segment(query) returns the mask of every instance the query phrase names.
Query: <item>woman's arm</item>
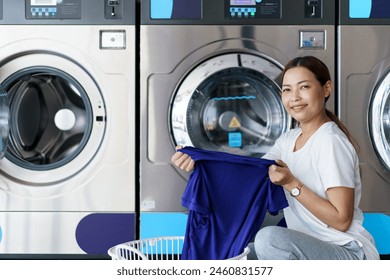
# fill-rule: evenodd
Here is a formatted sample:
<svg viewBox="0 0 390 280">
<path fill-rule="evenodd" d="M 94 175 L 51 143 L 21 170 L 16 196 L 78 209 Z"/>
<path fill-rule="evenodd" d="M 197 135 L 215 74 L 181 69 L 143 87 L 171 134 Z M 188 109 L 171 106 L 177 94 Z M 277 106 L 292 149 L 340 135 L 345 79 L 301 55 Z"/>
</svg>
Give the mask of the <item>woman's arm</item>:
<svg viewBox="0 0 390 280">
<path fill-rule="evenodd" d="M 294 177 L 284 162 L 278 161 L 279 166 L 275 165 L 270 166 L 269 171 L 269 175 L 272 182 L 281 186 L 289 192 L 291 193 L 292 188 L 299 186 L 301 186 L 300 194 L 295 198 L 315 216 L 320 220 L 331 227 L 344 232 L 348 230 L 352 222 L 354 209 L 354 189 L 342 186 L 337 186 L 330 188 L 326 191 L 327 199 L 322 198 L 305 186 Z"/>
</svg>

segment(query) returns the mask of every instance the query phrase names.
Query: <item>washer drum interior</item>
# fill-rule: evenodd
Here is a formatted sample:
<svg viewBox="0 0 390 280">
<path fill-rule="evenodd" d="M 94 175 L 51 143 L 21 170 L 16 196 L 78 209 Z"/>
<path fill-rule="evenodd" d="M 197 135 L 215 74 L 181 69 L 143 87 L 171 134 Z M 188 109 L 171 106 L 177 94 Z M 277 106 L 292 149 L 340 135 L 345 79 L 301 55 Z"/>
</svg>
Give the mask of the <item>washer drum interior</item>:
<svg viewBox="0 0 390 280">
<path fill-rule="evenodd" d="M 7 158 L 19 166 L 33 170 L 52 169 L 64 165 L 77 156 L 87 142 L 91 129 L 92 112 L 87 95 L 77 81 L 67 74 L 56 69 L 44 69 L 34 68 L 21 71 L 11 76 L 5 84 L 8 95 L 9 116 L 10 120 L 8 141 Z M 0 117 L 5 120 L 5 115 Z"/>
<path fill-rule="evenodd" d="M 196 67 L 185 79 L 179 87 L 173 100 L 171 115 L 171 128 L 175 145 L 192 146 L 205 149 L 227 152 L 252 156 L 263 156 L 279 136 L 290 128 L 291 121 L 282 104 L 280 95 L 281 91 L 278 82 L 283 69 L 272 61 L 262 57 L 244 54 L 225 54 L 211 59 Z"/>
</svg>

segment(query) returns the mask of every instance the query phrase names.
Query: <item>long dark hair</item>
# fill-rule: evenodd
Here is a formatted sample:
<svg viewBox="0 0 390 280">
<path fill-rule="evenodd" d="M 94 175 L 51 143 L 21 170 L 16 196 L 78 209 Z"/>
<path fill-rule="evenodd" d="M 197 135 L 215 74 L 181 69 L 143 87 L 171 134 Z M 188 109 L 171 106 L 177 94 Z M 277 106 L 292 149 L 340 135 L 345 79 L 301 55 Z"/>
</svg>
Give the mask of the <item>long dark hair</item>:
<svg viewBox="0 0 390 280">
<path fill-rule="evenodd" d="M 290 69 L 297 67 L 304 67 L 313 73 L 315 77 L 320 83 L 323 87 L 329 81 L 331 81 L 330 73 L 328 68 L 325 63 L 324 63 L 319 59 L 313 56 L 305 56 L 303 57 L 297 57 L 288 62 L 285 67 L 282 73 L 282 80 L 283 80 L 285 73 Z M 354 147 L 357 152 L 360 149 L 358 144 L 351 135 L 351 134 L 347 128 L 336 115 L 332 112 L 325 108 L 325 112 L 330 119 L 337 124 L 340 129 L 342 130 Z M 329 98 L 329 96 L 325 98 L 325 104 Z"/>
</svg>

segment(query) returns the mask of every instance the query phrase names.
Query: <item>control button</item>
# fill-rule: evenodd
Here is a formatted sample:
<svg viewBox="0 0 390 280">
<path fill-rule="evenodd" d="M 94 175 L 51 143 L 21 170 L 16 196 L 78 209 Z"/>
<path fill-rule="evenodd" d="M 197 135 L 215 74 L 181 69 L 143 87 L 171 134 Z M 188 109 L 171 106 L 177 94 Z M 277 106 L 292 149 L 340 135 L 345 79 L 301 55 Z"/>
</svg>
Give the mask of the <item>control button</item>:
<svg viewBox="0 0 390 280">
<path fill-rule="evenodd" d="M 116 31 L 112 30 L 101 30 L 100 33 L 100 48 L 103 49 L 125 49 L 126 47 L 126 34 L 124 30 L 120 30 Z"/>
<path fill-rule="evenodd" d="M 325 31 L 321 30 L 323 31 L 300 31 L 300 44 L 299 48 L 304 49 L 325 49 Z"/>
<path fill-rule="evenodd" d="M 240 17 L 238 18 L 246 17 L 244 18 L 254 17 L 256 13 L 256 8 L 247 8 L 231 7 L 230 10 L 230 16 L 233 17 Z"/>
<path fill-rule="evenodd" d="M 40 7 L 42 8 L 31 8 L 31 15 L 34 17 L 38 16 L 39 17 L 55 17 L 57 13 L 57 8 L 44 8 Z"/>
</svg>

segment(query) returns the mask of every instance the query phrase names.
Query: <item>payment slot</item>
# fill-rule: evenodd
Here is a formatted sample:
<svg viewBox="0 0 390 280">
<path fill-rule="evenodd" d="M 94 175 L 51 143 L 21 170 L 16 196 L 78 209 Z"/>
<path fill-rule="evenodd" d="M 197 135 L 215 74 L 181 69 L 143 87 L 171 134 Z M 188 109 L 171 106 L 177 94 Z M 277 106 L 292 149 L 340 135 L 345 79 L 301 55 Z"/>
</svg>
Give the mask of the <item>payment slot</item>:
<svg viewBox="0 0 390 280">
<path fill-rule="evenodd" d="M 122 18 L 123 10 L 123 5 L 121 0 L 106 0 L 105 3 L 105 18 L 108 19 L 118 19 Z"/>
<path fill-rule="evenodd" d="M 322 18 L 322 0 L 304 0 L 305 2 L 305 18 Z"/>
</svg>

